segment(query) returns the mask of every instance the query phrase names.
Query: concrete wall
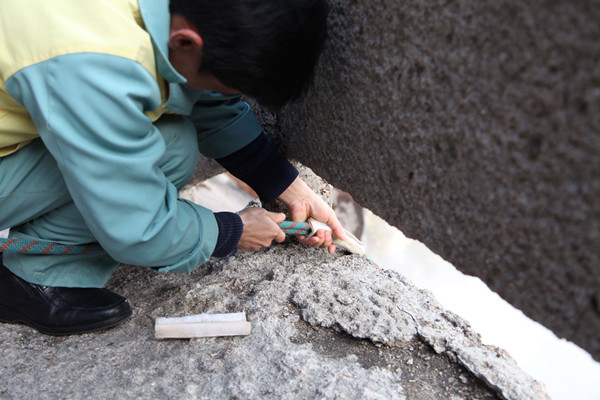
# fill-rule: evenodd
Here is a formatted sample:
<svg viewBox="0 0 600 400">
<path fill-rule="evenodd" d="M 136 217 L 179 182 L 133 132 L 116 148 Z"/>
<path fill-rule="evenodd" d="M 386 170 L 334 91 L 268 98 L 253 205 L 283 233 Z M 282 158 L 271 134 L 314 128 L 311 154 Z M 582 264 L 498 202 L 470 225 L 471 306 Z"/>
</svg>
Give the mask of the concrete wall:
<svg viewBox="0 0 600 400">
<path fill-rule="evenodd" d="M 505 299 L 551 329 L 590 351 L 596 359 L 600 358 L 600 108 L 600 1 L 505 0 L 463 1 L 331 0 L 332 11 L 330 40 L 317 71 L 314 88 L 302 100 L 283 109 L 274 123 L 272 116 L 260 113 L 287 155 L 304 164 L 403 231 L 408 236 L 422 241 L 465 273 L 478 276 Z"/>
</svg>

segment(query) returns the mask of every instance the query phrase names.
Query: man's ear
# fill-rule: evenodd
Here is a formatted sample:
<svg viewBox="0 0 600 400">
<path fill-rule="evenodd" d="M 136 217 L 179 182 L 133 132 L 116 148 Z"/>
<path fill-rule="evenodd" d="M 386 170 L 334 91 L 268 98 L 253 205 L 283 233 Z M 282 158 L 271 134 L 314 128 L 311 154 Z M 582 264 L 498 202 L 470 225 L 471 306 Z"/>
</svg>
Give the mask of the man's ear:
<svg viewBox="0 0 600 400">
<path fill-rule="evenodd" d="M 203 46 L 203 40 L 199 33 L 192 29 L 186 28 L 182 28 L 170 32 L 168 44 L 171 49 L 180 50 L 202 50 Z"/>
</svg>

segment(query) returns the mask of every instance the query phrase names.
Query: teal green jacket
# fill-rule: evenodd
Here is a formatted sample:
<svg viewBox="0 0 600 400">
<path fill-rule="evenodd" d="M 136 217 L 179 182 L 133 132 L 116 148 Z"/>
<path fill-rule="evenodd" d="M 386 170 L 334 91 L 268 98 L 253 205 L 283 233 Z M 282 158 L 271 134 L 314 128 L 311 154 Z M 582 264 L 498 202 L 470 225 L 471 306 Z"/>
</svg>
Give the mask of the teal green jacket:
<svg viewBox="0 0 600 400">
<path fill-rule="evenodd" d="M 167 0 L 123 0 L 49 1 L 20 0 L 1 2 L 0 9 L 4 28 L 0 27 L 0 75 L 0 156 L 16 151 L 38 134 L 58 163 L 73 199 L 91 231 L 105 250 L 118 262 L 157 267 L 160 271 L 188 272 L 207 260 L 215 249 L 219 232 L 214 214 L 209 210 L 179 198 L 177 190 L 155 166 L 164 151 L 164 141 L 152 122 L 164 113 L 176 113 L 190 118 L 197 128 L 200 151 L 209 158 L 225 158 L 259 138 L 262 130 L 251 110 L 239 97 L 187 89 L 184 78 L 169 64 L 167 48 L 170 20 Z"/>
</svg>

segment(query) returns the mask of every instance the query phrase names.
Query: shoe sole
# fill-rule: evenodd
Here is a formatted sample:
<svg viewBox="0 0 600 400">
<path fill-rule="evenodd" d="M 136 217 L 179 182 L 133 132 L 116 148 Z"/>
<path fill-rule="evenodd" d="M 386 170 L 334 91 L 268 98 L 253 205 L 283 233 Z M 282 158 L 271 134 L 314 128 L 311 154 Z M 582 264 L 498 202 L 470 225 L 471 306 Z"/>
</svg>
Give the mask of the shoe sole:
<svg viewBox="0 0 600 400">
<path fill-rule="evenodd" d="M 94 332 L 107 329 L 116 326 L 128 318 L 132 315 L 132 310 L 130 309 L 126 312 L 115 316 L 109 319 L 90 324 L 78 326 L 60 327 L 50 327 L 38 324 L 30 320 L 17 311 L 5 305 L 0 304 L 0 322 L 11 323 L 21 323 L 29 326 L 46 335 L 61 336 Z"/>
</svg>

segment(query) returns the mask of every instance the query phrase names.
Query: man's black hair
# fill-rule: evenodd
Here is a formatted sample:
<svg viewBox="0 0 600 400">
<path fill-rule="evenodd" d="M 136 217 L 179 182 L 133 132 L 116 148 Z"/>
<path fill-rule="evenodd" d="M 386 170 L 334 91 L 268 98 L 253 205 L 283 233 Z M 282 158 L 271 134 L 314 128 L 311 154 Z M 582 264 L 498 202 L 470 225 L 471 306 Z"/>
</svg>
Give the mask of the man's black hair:
<svg viewBox="0 0 600 400">
<path fill-rule="evenodd" d="M 326 0 L 171 0 L 170 5 L 171 14 L 179 14 L 193 24 L 203 38 L 204 44 L 201 72 L 211 74 L 228 87 L 236 89 L 249 96 L 266 106 L 278 107 L 299 96 L 304 90 L 310 81 L 327 33 L 326 23 L 328 8 Z"/>
</svg>

